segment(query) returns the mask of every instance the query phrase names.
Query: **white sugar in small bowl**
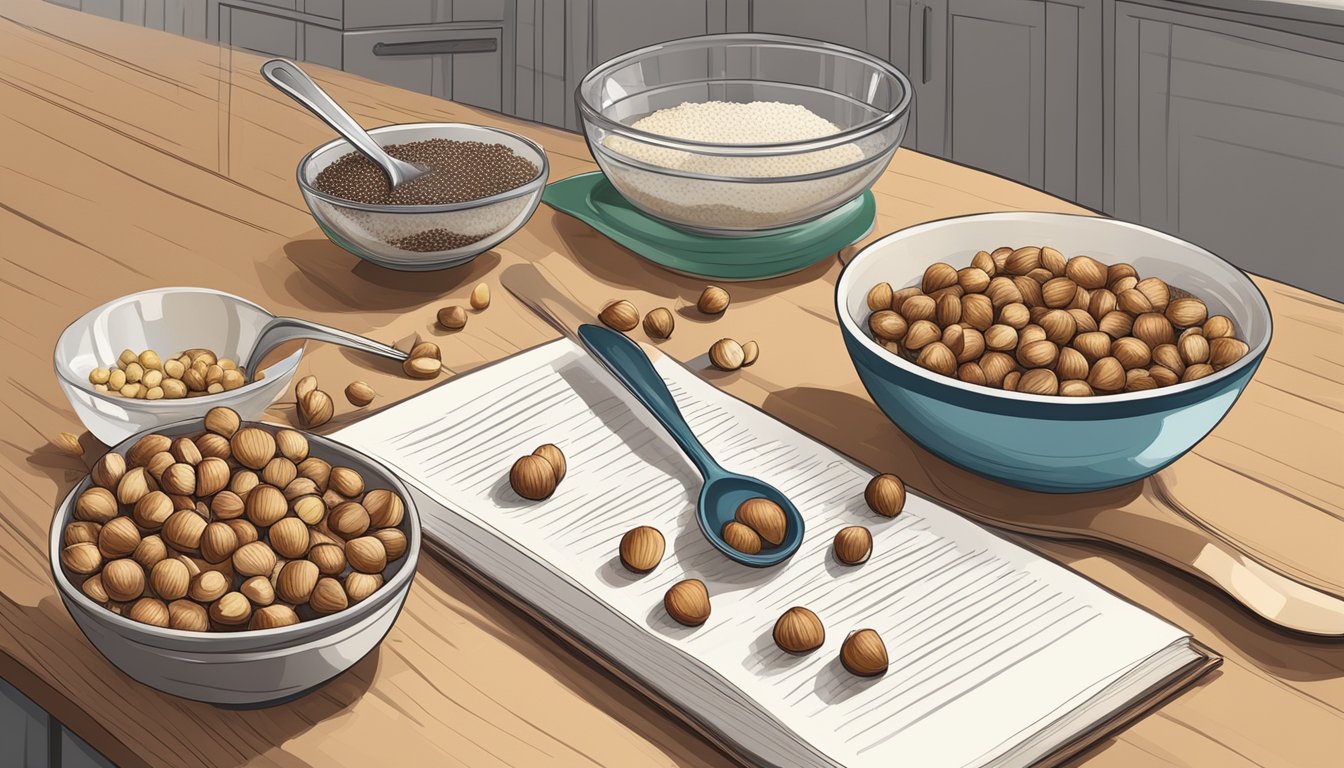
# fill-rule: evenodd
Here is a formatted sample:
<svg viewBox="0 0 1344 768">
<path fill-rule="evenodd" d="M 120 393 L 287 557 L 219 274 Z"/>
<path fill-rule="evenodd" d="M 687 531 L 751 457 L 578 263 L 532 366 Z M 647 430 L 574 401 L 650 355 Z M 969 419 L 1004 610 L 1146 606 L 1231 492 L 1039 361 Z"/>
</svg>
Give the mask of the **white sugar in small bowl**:
<svg viewBox="0 0 1344 768">
<path fill-rule="evenodd" d="M 537 167 L 538 175 L 520 187 L 477 200 L 431 205 L 377 205 L 354 202 L 322 192 L 314 185 L 320 172 L 355 149 L 345 139 L 336 139 L 314 149 L 298 164 L 297 177 L 302 196 L 320 227 L 331 240 L 354 255 L 384 267 L 405 271 L 430 271 L 462 265 L 503 242 L 525 224 L 537 207 L 550 172 L 546 153 L 537 143 L 501 129 L 457 123 L 423 123 L 386 126 L 367 131 L 380 146 L 436 139 L 479 142 L 505 146 Z M 414 251 L 395 245 L 402 239 L 438 230 L 480 239 L 462 247 L 435 251 Z"/>
</svg>

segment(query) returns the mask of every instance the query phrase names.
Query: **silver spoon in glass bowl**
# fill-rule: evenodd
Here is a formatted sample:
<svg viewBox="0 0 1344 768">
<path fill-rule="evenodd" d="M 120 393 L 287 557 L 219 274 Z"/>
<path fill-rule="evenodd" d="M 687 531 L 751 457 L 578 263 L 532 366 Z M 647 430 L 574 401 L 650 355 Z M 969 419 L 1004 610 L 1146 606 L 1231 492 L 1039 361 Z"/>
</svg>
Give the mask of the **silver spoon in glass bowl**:
<svg viewBox="0 0 1344 768">
<path fill-rule="evenodd" d="M 428 169 L 392 157 L 342 108 L 301 69 L 294 63 L 284 59 L 271 59 L 262 66 L 261 73 L 267 81 L 305 107 L 335 130 L 353 146 L 383 170 L 393 188 L 427 173 Z"/>
</svg>

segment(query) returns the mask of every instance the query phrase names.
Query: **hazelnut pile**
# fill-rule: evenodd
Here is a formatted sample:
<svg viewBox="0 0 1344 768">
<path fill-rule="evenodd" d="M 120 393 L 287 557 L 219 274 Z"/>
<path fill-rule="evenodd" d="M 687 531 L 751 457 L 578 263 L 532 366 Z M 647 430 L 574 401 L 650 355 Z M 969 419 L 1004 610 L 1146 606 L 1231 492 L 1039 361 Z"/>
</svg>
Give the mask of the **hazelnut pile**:
<svg viewBox="0 0 1344 768">
<path fill-rule="evenodd" d="M 124 349 L 113 366 L 94 368 L 87 378 L 96 392 L 136 399 L 176 399 L 217 394 L 242 387 L 246 382 L 246 370 L 231 359 L 219 356 L 210 349 L 193 348 L 163 360 L 155 350 L 149 349 L 137 353 L 130 349 Z"/>
<path fill-rule="evenodd" d="M 60 561 L 67 576 L 93 601 L 133 620 L 155 626 L 198 632 L 271 629 L 333 614 L 363 600 L 382 587 L 387 566 L 405 556 L 408 541 L 401 527 L 405 512 L 403 500 L 390 489 L 365 489 L 365 478 L 356 471 L 309 455 L 308 439 L 299 431 L 243 423 L 233 410 L 217 407 L 206 413 L 203 433 L 174 439 L 157 433 L 142 437 L 123 455 L 110 451 L 91 470 L 92 485 L 77 498 L 72 522 L 66 524 Z"/>
<path fill-rule="evenodd" d="M 1087 396 L 1146 390 L 1200 379 L 1232 364 L 1249 352 L 1248 344 L 1237 338 L 1232 320 L 1224 315 L 1209 316 L 1205 302 L 1154 277 L 1142 278 L 1129 263 L 1106 265 L 1086 255 L 1068 258 L 1052 247 L 1031 246 L 978 252 L 968 267 L 959 270 L 941 261 L 928 267 L 919 286 L 895 290 L 887 283 L 876 284 L 867 295 L 869 329 L 878 343 L 927 369 L 977 385 L 1041 395 Z"/>
<path fill-rule="evenodd" d="M 774 502 L 764 498 L 757 497 L 745 500 L 737 507 L 733 520 L 726 523 L 721 533 L 725 542 L 736 551 L 751 555 L 760 553 L 765 544 L 778 547 L 783 541 L 787 532 L 787 518 L 782 508 Z"/>
</svg>

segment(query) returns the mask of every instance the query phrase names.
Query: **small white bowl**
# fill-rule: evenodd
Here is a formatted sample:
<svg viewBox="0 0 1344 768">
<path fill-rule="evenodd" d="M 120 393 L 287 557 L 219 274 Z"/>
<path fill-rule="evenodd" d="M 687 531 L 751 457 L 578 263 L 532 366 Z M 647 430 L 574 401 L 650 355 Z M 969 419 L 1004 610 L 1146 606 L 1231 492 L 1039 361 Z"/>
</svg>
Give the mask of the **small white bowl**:
<svg viewBox="0 0 1344 768">
<path fill-rule="evenodd" d="M 265 369 L 263 379 L 216 395 L 180 399 L 138 400 L 97 392 L 89 381 L 88 375 L 95 367 L 114 367 L 121 351 L 152 349 L 165 356 L 195 347 L 208 348 L 221 356 L 236 358 L 241 353 L 250 352 L 260 331 L 274 316 L 256 304 L 233 295 L 205 288 L 171 287 L 130 294 L 93 309 L 69 325 L 57 340 L 53 362 L 59 383 L 82 423 L 103 443 L 113 446 L 133 434 L 204 415 L 213 406 L 230 406 L 245 420 L 256 420 L 287 387 L 296 371 L 302 348 Z"/>
<path fill-rule="evenodd" d="M 65 525 L 73 519 L 75 500 L 93 484 L 89 475 L 79 482 L 56 510 L 49 536 L 49 564 L 63 603 L 85 636 L 109 661 L 135 680 L 164 692 L 192 700 L 239 707 L 276 704 L 303 695 L 354 665 L 381 642 L 401 611 L 415 575 L 421 541 L 421 529 L 414 498 L 407 487 L 385 466 L 343 445 L 317 435 L 307 434 L 311 456 L 359 471 L 369 489 L 386 488 L 401 496 L 406 509 L 400 528 L 407 538 L 406 555 L 388 566 L 385 584 L 368 598 L 337 613 L 275 629 L 228 632 L 193 632 L 152 626 L 118 615 L 89 599 L 65 573 L 60 562 Z M 170 437 L 201 433 L 204 427 L 200 419 L 153 430 Z M 137 433 L 111 450 L 124 455 L 141 435 Z"/>
</svg>

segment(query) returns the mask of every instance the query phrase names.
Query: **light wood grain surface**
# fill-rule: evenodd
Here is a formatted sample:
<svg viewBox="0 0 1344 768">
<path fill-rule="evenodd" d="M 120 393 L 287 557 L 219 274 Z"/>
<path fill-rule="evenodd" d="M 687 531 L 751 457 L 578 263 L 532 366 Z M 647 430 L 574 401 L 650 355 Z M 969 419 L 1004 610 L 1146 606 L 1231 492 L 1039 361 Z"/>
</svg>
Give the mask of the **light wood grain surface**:
<svg viewBox="0 0 1344 768">
<path fill-rule="evenodd" d="M 537 261 L 590 296 L 630 296 L 642 309 L 691 303 L 702 285 L 645 265 L 583 225 L 543 207 L 522 232 L 466 268 L 424 275 L 400 274 L 365 265 L 322 238 L 298 195 L 292 168 L 328 131 L 261 81 L 258 57 L 25 0 L 4 0 L 0 8 L 0 354 L 4 361 L 0 421 L 0 674 L 121 765 L 519 765 L 720 765 L 728 760 L 636 693 L 589 665 L 534 624 L 443 565 L 426 558 L 400 620 L 379 650 L 321 691 L 285 706 L 245 713 L 167 698 L 131 681 L 98 656 L 64 612 L 51 582 L 43 547 L 53 505 L 86 469 L 49 443 L 59 431 L 82 432 L 51 373 L 50 351 L 62 327 L 86 309 L 130 291 L 166 285 L 206 285 L 242 295 L 280 313 L 297 314 L 390 341 L 414 332 L 439 341 L 449 370 L 461 373 L 554 337 L 496 284 L 500 271 L 519 261 Z M 1195 451 L 1147 482 L 1109 492 L 1061 498 L 1004 492 L 951 468 L 909 443 L 867 400 L 841 347 L 830 295 L 841 264 L 829 260 L 792 277 L 733 287 L 734 307 L 715 324 L 680 314 L 677 334 L 660 348 L 699 369 L 709 342 L 725 334 L 761 342 L 761 361 L 748 372 L 704 375 L 715 384 L 874 467 L 900 473 L 915 487 L 974 514 L 1043 529 L 1172 510 L 1263 563 L 1330 594 L 1344 595 L 1344 530 L 1344 307 L 1297 289 L 1260 279 L 1276 316 L 1276 336 L 1257 378 L 1226 420 Z M 1084 758 L 1097 766 L 1324 766 L 1344 754 L 1344 644 L 1284 633 L 1256 619 L 1223 594 L 1152 561 L 1098 545 L 1024 538 L 1023 542 L 1186 628 L 1227 658 L 1216 675 Z M 932 218 L 996 209 L 1074 210 L 1069 204 L 994 177 L 902 149 L 878 185 L 877 235 Z M 594 168 L 580 137 L 315 68 L 315 76 L 366 125 L 448 119 L 504 125 L 544 144 L 556 179 Z M 358 377 L 380 391 L 375 410 L 429 385 L 402 379 L 394 366 L 315 344 L 302 365 L 334 392 Z M 495 287 L 493 305 L 451 336 L 433 328 L 435 307 L 460 302 L 481 279 Z M 339 398 L 331 431 L 364 415 Z M 289 419 L 294 405 L 280 402 L 271 417 Z M 86 459 L 103 450 L 85 433 Z"/>
</svg>

